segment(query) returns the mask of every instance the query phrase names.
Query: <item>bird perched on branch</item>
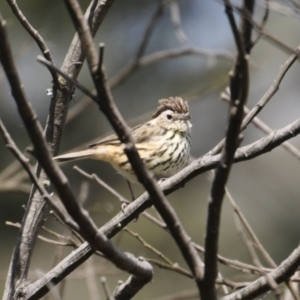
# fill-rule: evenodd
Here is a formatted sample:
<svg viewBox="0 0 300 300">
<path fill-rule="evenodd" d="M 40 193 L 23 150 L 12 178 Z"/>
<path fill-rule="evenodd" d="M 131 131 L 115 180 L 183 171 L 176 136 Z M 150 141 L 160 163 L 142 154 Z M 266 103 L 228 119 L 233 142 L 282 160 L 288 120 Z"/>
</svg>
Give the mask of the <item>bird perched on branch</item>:
<svg viewBox="0 0 300 300">
<path fill-rule="evenodd" d="M 179 97 L 172 97 L 159 100 L 159 106 L 153 115 L 151 120 L 137 126 L 131 129 L 131 133 L 137 149 L 138 153 L 148 169 L 152 171 L 156 177 L 161 178 L 170 177 L 187 165 L 190 156 L 191 142 L 191 127 L 188 103 Z M 130 182 L 137 182 L 137 178 L 127 157 L 123 150 L 123 146 L 116 134 L 113 134 L 101 140 L 97 143 L 88 146 L 88 149 L 76 152 L 66 154 L 55 157 L 54 159 L 61 162 L 88 158 L 108 162 L 124 177 Z"/>
</svg>

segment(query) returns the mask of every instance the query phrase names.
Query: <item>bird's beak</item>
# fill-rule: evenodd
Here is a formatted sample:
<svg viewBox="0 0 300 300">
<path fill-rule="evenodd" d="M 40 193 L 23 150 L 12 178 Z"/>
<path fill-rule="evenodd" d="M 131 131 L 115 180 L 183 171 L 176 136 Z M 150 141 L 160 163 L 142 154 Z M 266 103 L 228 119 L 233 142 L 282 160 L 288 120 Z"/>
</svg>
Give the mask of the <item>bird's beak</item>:
<svg viewBox="0 0 300 300">
<path fill-rule="evenodd" d="M 189 114 L 185 114 L 180 116 L 180 120 L 182 120 L 186 121 L 191 119 L 191 116 Z"/>
</svg>

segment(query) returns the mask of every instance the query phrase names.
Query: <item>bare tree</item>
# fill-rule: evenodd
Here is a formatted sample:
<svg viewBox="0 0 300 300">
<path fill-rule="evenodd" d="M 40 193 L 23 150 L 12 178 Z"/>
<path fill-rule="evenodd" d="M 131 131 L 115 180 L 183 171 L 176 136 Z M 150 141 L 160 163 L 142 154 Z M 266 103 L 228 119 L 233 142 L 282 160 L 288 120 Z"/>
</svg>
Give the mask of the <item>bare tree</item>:
<svg viewBox="0 0 300 300">
<path fill-rule="evenodd" d="M 5 225 L 19 229 L 7 272 L 3 270 L 3 299 L 38 299 L 44 296 L 59 299 L 82 297 L 75 294 L 65 295 L 69 282 L 81 279 L 90 299 L 130 299 L 135 296 L 140 298 L 225 300 L 265 298 L 300 299 L 298 283 L 299 279 L 300 251 L 297 240 L 293 245 L 286 243 L 284 231 L 289 228 L 289 232 L 299 232 L 287 219 L 274 218 L 273 223 L 280 222 L 282 231 L 274 233 L 268 226 L 267 239 L 253 221 L 261 209 L 256 204 L 254 215 L 241 208 L 246 202 L 234 199 L 241 185 L 251 191 L 242 196 L 252 200 L 264 184 L 257 181 L 255 187 L 248 188 L 249 180 L 241 181 L 234 173 L 248 170 L 242 162 L 256 162 L 256 168 L 271 150 L 285 149 L 284 157 L 299 160 L 300 152 L 289 140 L 300 134 L 300 122 L 297 103 L 290 110 L 280 101 L 280 111 L 294 118 L 275 130 L 257 117 L 265 112 L 274 119 L 270 101 L 276 102 L 276 95 L 284 79 L 293 85 L 292 67 L 299 58 L 299 46 L 289 46 L 284 35 L 279 37 L 267 26 L 273 22 L 268 16 L 278 14 L 280 20 L 293 17 L 298 21 L 300 4 L 296 1 L 277 2 L 252 0 L 208 2 L 165 0 L 127 3 L 110 0 L 105 1 L 93 0 L 89 4 L 84 14 L 78 0 L 65 0 L 63 8 L 67 17 L 64 21 L 74 25 L 75 34 L 60 68 L 55 63 L 55 57 L 41 31 L 34 27 L 16 1 L 7 0 L 14 22 L 18 21 L 40 50 L 37 61 L 49 71 L 53 86 L 46 91 L 51 96 L 45 128 L 22 82 L 5 15 L 0 16 L 0 59 L 3 69 L 2 77 L 6 79 L 18 112 L 31 143 L 25 151 L 20 150 L 19 141 L 10 134 L 4 114 L 0 116 L 0 131 L 7 147 L 16 158 L 9 164 L 5 163 L 0 174 L 0 195 L 20 193 L 29 195 L 21 222 L 7 221 Z M 122 101 L 117 107 L 114 97 L 121 85 L 129 85 L 133 77 L 154 66 L 148 80 L 155 77 L 154 72 L 164 73 L 166 60 L 176 63 L 184 58 L 201 60 L 219 71 L 225 63 L 231 71 L 218 82 L 205 83 L 202 92 L 192 66 L 186 67 L 184 75 L 188 82 L 181 90 L 181 96 L 192 103 L 193 126 L 193 140 L 208 144 L 205 155 L 201 155 L 196 150 L 188 166 L 174 176 L 158 182 L 144 165 L 135 146 L 130 129 L 118 108 L 133 105 L 128 99 L 135 96 L 122 94 Z M 130 203 L 113 180 L 111 185 L 102 179 L 106 172 L 90 172 L 75 165 L 74 169 L 82 182 L 77 189 L 73 176 L 66 176 L 53 157 L 59 153 L 62 142 L 68 143 L 67 124 L 78 121 L 83 114 L 94 114 L 93 109 L 86 111 L 90 107 L 99 108 L 97 114 L 105 117 L 124 146 L 124 151 L 145 192 Z M 204 17 L 199 5 L 204 9 L 223 9 L 222 20 L 216 16 L 210 20 L 217 28 L 226 22 L 226 31 L 231 40 L 230 51 L 218 51 L 195 46 L 189 35 L 194 28 L 191 19 Z M 122 49 L 107 51 L 103 39 L 97 48 L 94 36 L 104 27 L 106 31 L 113 24 L 120 24 L 114 20 L 110 21 L 110 13 L 114 10 L 121 16 L 140 17 L 144 24 L 131 27 L 140 32 L 139 39 L 125 42 Z M 205 119 L 205 124 L 199 124 L 200 110 L 195 115 L 197 105 L 207 85 L 211 86 L 210 93 L 221 94 L 219 105 L 225 108 Z M 272 79 L 261 88 L 259 82 L 264 80 L 263 69 L 259 64 L 256 52 L 270 54 L 260 47 L 264 43 L 286 56 L 282 61 L 276 60 L 276 71 L 271 68 Z M 180 196 L 184 206 L 187 197 L 194 199 L 208 199 L 207 205 L 202 201 L 202 208 L 207 207 L 201 215 L 199 207 L 187 207 L 189 218 L 184 218 L 182 208 L 178 210 L 166 197 L 183 187 Z M 151 50 L 151 39 L 162 39 L 164 27 L 167 21 L 174 37 L 181 46 L 168 49 Z M 133 48 L 133 56 L 112 76 L 107 77 L 107 71 L 115 53 L 125 52 L 126 47 Z M 55 251 L 45 250 L 40 256 L 42 260 L 54 260 L 48 270 L 32 267 L 37 239 Z M 201 136 L 203 129 L 211 119 L 217 120 L 219 116 L 227 120 L 224 126 L 216 126 L 214 139 L 224 136 L 213 148 L 209 134 Z M 297 160 L 291 168 L 286 161 L 279 167 L 283 174 L 288 174 L 278 190 L 292 184 L 291 177 L 297 177 Z M 87 203 L 98 198 L 100 193 L 102 200 L 102 208 L 107 221 L 101 223 Z M 135 103 L 147 108 L 148 99 L 167 91 L 178 92 L 165 78 L 163 88 Z M 271 248 L 275 239 L 285 244 L 285 252 L 280 259 L 273 258 L 274 252 Z M 87 124 L 80 133 L 75 128 L 75 143 L 94 129 L 93 122 L 86 120 Z M 230 240 L 234 234 L 242 243 L 228 244 L 229 254 L 221 255 L 223 239 Z M 222 223 L 221 216 L 226 214 L 225 198 L 231 208 L 234 222 L 228 230 L 227 217 Z M 108 197 L 110 205 L 117 198 L 113 217 L 105 207 L 103 197 Z M 201 181 L 207 184 L 200 193 L 198 186 L 199 176 L 204 173 L 208 175 Z M 157 245 L 150 233 L 160 231 L 163 238 Z M 251 123 L 261 132 L 259 137 L 249 130 Z M 290 97 L 292 91 L 283 89 L 279 97 Z M 167 296 L 162 297 L 159 289 L 167 285 Z M 298 211 L 291 210 L 290 219 L 298 219 Z M 248 260 L 239 257 L 240 248 L 247 254 Z M 272 157 L 271 166 L 284 158 Z M 145 115 L 129 122 L 133 124 L 145 119 Z M 271 168 L 266 170 L 269 180 L 273 178 Z M 300 195 L 296 182 L 292 194 Z M 140 246 L 132 250 L 133 237 Z M 144 218 L 150 221 L 145 230 L 142 224 Z M 121 237 L 130 240 L 127 245 L 120 241 Z M 197 35 L 207 30 L 198 26 Z M 132 92 L 141 87 L 136 81 Z M 283 205 L 291 195 L 284 194 Z M 272 212 L 273 206 L 269 200 L 268 212 Z M 162 275 L 153 274 L 160 267 Z M 112 34 L 105 35 L 111 39 L 118 38 Z M 200 221 L 205 218 L 200 234 Z M 44 224 L 47 218 L 52 220 L 49 225 Z M 71 247 L 72 251 L 65 253 L 66 247 Z M 86 61 L 88 72 L 82 68 Z M 80 91 L 84 96 L 77 101 Z M 210 73 L 205 70 L 203 79 Z M 190 82 L 195 82 L 193 88 L 189 87 Z M 246 108 L 247 101 L 252 108 Z M 111 22 L 106 28 L 105 21 Z M 258 96 L 257 87 L 262 95 Z"/>
</svg>

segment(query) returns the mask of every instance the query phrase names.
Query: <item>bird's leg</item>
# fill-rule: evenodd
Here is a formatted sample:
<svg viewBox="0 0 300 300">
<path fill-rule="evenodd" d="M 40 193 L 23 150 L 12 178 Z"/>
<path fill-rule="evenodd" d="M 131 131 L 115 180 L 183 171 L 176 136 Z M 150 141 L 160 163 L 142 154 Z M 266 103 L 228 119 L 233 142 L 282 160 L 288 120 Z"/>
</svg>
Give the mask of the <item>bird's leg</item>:
<svg viewBox="0 0 300 300">
<path fill-rule="evenodd" d="M 129 188 L 132 199 L 133 202 L 136 198 L 135 198 L 131 184 L 127 179 L 126 181 Z"/>
</svg>

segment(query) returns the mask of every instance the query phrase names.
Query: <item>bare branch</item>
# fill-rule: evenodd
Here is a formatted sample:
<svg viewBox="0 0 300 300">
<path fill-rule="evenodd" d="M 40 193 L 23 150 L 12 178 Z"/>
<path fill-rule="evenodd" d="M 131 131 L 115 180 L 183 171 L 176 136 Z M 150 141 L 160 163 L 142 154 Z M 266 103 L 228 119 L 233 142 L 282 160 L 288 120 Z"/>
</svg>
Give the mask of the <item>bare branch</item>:
<svg viewBox="0 0 300 300">
<path fill-rule="evenodd" d="M 14 65 L 4 29 L 4 21 L 1 19 L 0 33 L 0 37 L 3 43 L 0 47 L 0 58 L 13 92 L 14 97 L 16 102 L 21 116 L 27 129 L 35 149 L 36 156 L 56 188 L 60 197 L 69 213 L 76 221 L 80 228 L 80 232 L 84 238 L 89 241 L 94 248 L 101 251 L 107 258 L 111 260 L 122 269 L 135 272 L 135 274 L 141 275 L 137 281 L 142 280 L 147 281 L 151 279 L 152 275 L 152 269 L 150 265 L 133 258 L 133 256 L 123 253 L 101 234 L 97 233 L 97 227 L 88 215 L 88 213 L 78 204 L 66 178 L 55 162 L 53 160 L 44 138 L 41 126 L 37 119 L 36 115 L 23 92 L 21 83 Z M 29 261 L 26 261 L 26 272 L 27 274 Z M 49 285 L 45 286 L 47 290 Z"/>
<path fill-rule="evenodd" d="M 268 274 L 276 281 L 277 285 L 284 281 L 295 273 L 300 264 L 300 247 L 297 247 L 291 254 L 288 258 L 281 263 L 278 268 Z M 221 298 L 220 300 L 237 300 L 241 299 L 246 300 L 252 299 L 268 291 L 270 288 L 269 284 L 265 276 L 263 276 L 253 282 L 244 288 L 234 293 L 227 296 Z"/>
<path fill-rule="evenodd" d="M 241 35 L 236 25 L 232 10 L 231 4 L 229 0 L 224 0 L 224 5 L 235 41 L 238 53 L 234 69 L 231 79 L 230 89 L 231 93 L 231 99 L 229 115 L 229 123 L 226 135 L 225 143 L 222 152 L 217 168 L 215 172 L 215 177 L 213 181 L 209 203 L 206 229 L 205 248 L 205 270 L 203 283 L 205 287 L 202 299 L 212 300 L 216 299 L 215 282 L 218 272 L 217 265 L 218 243 L 221 210 L 223 199 L 225 192 L 225 186 L 228 179 L 235 152 L 238 145 L 238 138 L 243 116 L 243 108 L 247 100 L 249 86 L 248 79 L 248 64 L 246 56 L 245 46 L 250 41 L 242 40 Z M 250 38 L 250 34 L 248 33 L 242 36 Z M 243 26 L 244 30 L 248 29 L 248 26 Z"/>
<path fill-rule="evenodd" d="M 277 92 L 282 81 L 284 77 L 290 68 L 298 58 L 298 56 L 300 52 L 300 46 L 296 49 L 296 53 L 291 55 L 285 63 L 281 66 L 277 75 L 275 79 L 269 89 L 259 101 L 251 110 L 245 117 L 242 123 L 241 127 L 241 131 L 244 131 L 253 119 L 267 104 Z M 222 148 L 225 140 L 222 140 L 221 142 L 216 145 L 213 149 L 208 152 L 209 155 L 213 155 L 219 152 Z"/>
<path fill-rule="evenodd" d="M 273 132 L 272 128 L 271 128 L 260 119 L 257 117 L 256 117 L 252 119 L 252 124 L 266 134 L 271 134 L 269 133 Z M 300 159 L 300 150 L 294 146 L 294 145 L 287 141 L 285 142 L 283 142 L 280 146 L 290 153 L 292 155 L 298 159 Z M 251 110 L 246 107 L 244 109 L 246 114 L 248 114 L 250 111 Z"/>
<path fill-rule="evenodd" d="M 281 129 L 275 130 L 269 135 L 249 145 L 240 148 L 235 152 L 234 162 L 239 162 L 251 159 L 268 152 L 275 148 L 287 139 L 291 138 L 300 133 L 300 118 L 294 122 Z M 55 285 L 93 254 L 94 250 L 92 250 L 89 244 L 85 242 L 78 249 L 74 251 L 42 278 L 32 284 L 32 295 L 44 295 L 46 289 L 45 284 L 50 281 Z M 166 180 L 161 183 L 160 187 L 165 194 L 169 194 L 182 187 L 187 182 L 198 175 L 215 168 L 220 159 L 220 155 L 210 156 L 212 157 L 205 156 L 196 160 L 177 174 Z M 100 232 L 110 238 L 116 234 L 130 222 L 139 216 L 139 214 L 152 205 L 148 192 L 144 194 L 126 206 L 120 213 L 99 229 Z M 259 269 L 245 264 L 245 270 L 259 273 Z M 242 264 L 226 262 L 230 265 L 243 267 Z M 218 259 L 225 261 L 220 255 Z M 194 243 L 192 247 L 197 247 Z M 289 273 L 285 273 L 286 278 Z"/>
<path fill-rule="evenodd" d="M 86 54 L 89 67 L 99 99 L 98 103 L 99 107 L 109 120 L 120 140 L 124 145 L 124 151 L 136 174 L 138 179 L 145 187 L 152 199 L 154 205 L 162 216 L 194 275 L 199 289 L 200 289 L 202 277 L 202 269 L 201 262 L 194 248 L 191 246 L 189 237 L 182 226 L 175 212 L 159 188 L 151 173 L 145 167 L 136 149 L 129 129 L 115 105 L 109 88 L 106 82 L 106 77 L 103 68 L 100 71 L 98 67 L 98 59 L 87 24 L 76 1 L 72 0 L 65 0 L 66 4 L 82 42 L 83 49 Z M 132 280 L 127 283 L 133 283 Z"/>
<path fill-rule="evenodd" d="M 139 68 L 143 67 L 159 62 L 163 60 L 175 58 L 183 56 L 191 55 L 203 57 L 204 56 L 211 60 L 219 58 L 228 60 L 232 61 L 233 57 L 228 53 L 224 52 L 216 52 L 212 50 L 206 49 L 202 49 L 192 46 L 186 46 L 172 49 L 164 50 L 157 51 L 147 55 L 145 55 L 129 63 L 122 69 L 113 77 L 109 80 L 109 84 L 111 88 L 113 88 L 122 83 L 135 71 Z"/>
<path fill-rule="evenodd" d="M 43 197 L 41 197 L 35 186 L 33 186 L 28 203 L 25 215 L 23 219 L 22 228 L 17 241 L 9 269 L 3 299 L 10 299 L 17 291 L 17 287 L 21 287 L 27 278 L 28 269 L 38 230 L 46 216 L 46 210 L 47 206 Z M 45 131 L 45 137 L 48 145 L 41 145 L 42 148 L 49 147 L 51 153 L 56 153 L 58 152 L 64 124 L 66 119 L 67 107 L 73 91 L 73 85 L 60 79 L 58 85 L 54 85 L 53 94 L 49 110 L 49 115 Z M 6 36 L 5 29 L 5 23 L 1 17 L 0 22 L 1 39 L 0 52 L 0 58 L 5 70 L 12 89 L 13 96 L 21 100 L 24 98 L 21 83 L 16 72 Z M 81 51 L 81 46 L 77 36 L 75 36 L 69 50 L 62 67 L 63 71 L 76 79 L 81 68 L 84 57 Z M 98 2 L 96 7 L 93 11 L 94 14 L 91 21 L 92 31 L 94 35 L 114 0 L 108 0 L 104 3 Z M 42 169 L 41 165 L 37 165 L 36 173 L 41 183 L 48 182 L 48 178 Z M 27 112 L 28 122 L 36 122 L 36 115 L 32 113 L 31 108 L 26 105 L 22 110 Z M 87 17 L 90 13 L 91 5 L 87 12 Z M 40 124 L 37 131 L 42 132 Z"/>
<path fill-rule="evenodd" d="M 241 18 L 240 30 L 242 34 L 243 41 L 246 54 L 249 54 L 253 46 L 252 39 L 252 31 L 253 27 L 251 23 L 245 18 Z M 252 16 L 254 12 L 255 1 L 253 0 L 244 0 L 243 2 L 242 9 L 247 12 L 250 16 Z"/>
</svg>

